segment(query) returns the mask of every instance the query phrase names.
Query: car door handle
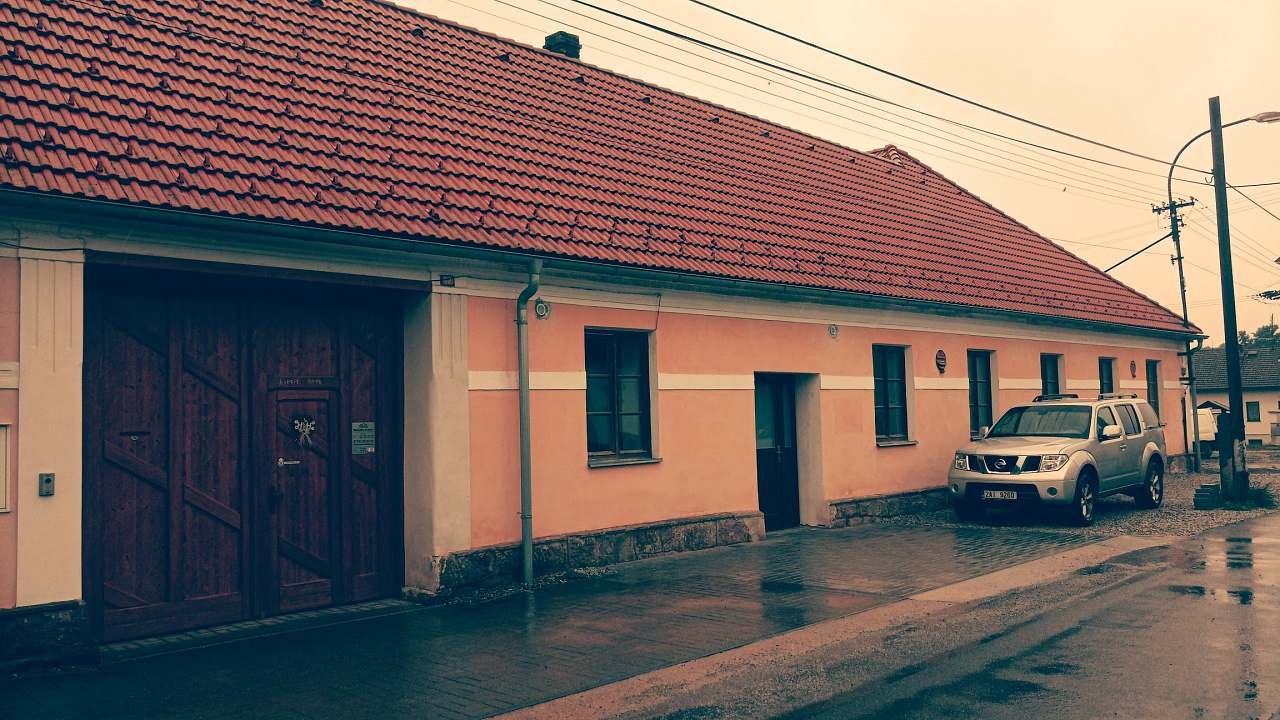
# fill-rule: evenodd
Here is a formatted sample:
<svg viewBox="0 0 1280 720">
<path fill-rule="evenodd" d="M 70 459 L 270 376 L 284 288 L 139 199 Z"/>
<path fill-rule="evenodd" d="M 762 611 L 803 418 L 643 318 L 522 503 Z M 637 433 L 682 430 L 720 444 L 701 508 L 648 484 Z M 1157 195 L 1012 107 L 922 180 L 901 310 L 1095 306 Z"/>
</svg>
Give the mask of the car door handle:
<svg viewBox="0 0 1280 720">
<path fill-rule="evenodd" d="M 278 457 L 277 462 L 277 467 L 282 468 L 288 466 L 292 466 L 301 464 L 302 460 L 287 460 L 282 457 Z"/>
</svg>

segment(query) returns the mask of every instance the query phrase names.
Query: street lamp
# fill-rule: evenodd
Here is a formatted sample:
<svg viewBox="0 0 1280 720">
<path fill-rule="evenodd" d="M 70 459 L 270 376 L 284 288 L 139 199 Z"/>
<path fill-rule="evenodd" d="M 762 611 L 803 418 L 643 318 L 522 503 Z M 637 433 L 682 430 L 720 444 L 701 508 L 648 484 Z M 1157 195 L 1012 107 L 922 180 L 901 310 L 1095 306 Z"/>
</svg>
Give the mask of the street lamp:
<svg viewBox="0 0 1280 720">
<path fill-rule="evenodd" d="M 1221 133 L 1224 128 L 1248 122 L 1269 123 L 1280 121 L 1280 112 L 1264 112 L 1222 124 L 1218 98 L 1214 97 L 1209 100 L 1210 112 L 1210 128 L 1194 136 L 1178 151 L 1170 165 L 1167 181 L 1167 189 L 1172 231 L 1178 267 L 1184 323 L 1189 327 L 1189 322 L 1177 210 L 1178 206 L 1173 200 L 1172 177 L 1179 158 L 1196 140 L 1211 133 L 1213 144 L 1213 169 L 1219 241 L 1220 271 L 1223 301 L 1225 348 L 1229 394 L 1230 429 L 1232 438 L 1232 458 L 1222 457 L 1224 476 L 1222 490 L 1227 499 L 1244 500 L 1248 485 L 1248 476 L 1240 446 L 1244 439 L 1243 403 L 1231 257 L 1224 160 Z M 1187 343 L 1187 367 L 1191 392 L 1193 428 L 1193 453 L 1198 464 L 1199 428 L 1192 347 Z"/>
<path fill-rule="evenodd" d="M 1182 154 L 1196 141 L 1204 136 L 1213 132 L 1212 128 L 1196 135 L 1183 145 L 1170 164 L 1167 179 L 1167 208 L 1170 214 L 1172 239 L 1175 246 L 1175 255 L 1178 271 L 1184 328 L 1190 326 L 1183 258 L 1181 247 L 1178 209 L 1191 203 L 1178 204 L 1174 201 L 1172 187 L 1173 173 Z M 1192 435 L 1190 464 L 1196 471 L 1200 470 L 1198 399 L 1195 383 L 1194 362 L 1194 352 L 1188 340 L 1186 356 L 1187 360 L 1187 372 L 1191 403 Z M 1228 127 L 1246 122 L 1270 123 L 1280 121 L 1280 112 L 1265 112 L 1236 120 L 1221 127 Z"/>
</svg>

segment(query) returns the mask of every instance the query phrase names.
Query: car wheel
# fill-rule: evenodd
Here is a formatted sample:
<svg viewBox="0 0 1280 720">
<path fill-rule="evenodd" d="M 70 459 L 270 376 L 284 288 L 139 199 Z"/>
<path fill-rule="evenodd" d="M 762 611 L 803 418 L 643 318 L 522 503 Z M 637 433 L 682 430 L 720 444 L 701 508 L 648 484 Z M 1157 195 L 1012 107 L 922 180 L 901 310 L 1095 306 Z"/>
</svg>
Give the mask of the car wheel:
<svg viewBox="0 0 1280 720">
<path fill-rule="evenodd" d="M 1076 484 L 1076 492 L 1072 503 L 1067 510 L 1067 518 L 1070 524 L 1081 527 L 1092 525 L 1097 495 L 1097 483 L 1096 478 L 1090 471 L 1083 471 Z"/>
<path fill-rule="evenodd" d="M 981 520 L 984 515 L 984 508 L 978 503 L 962 499 L 953 501 L 952 505 L 954 513 L 959 520 L 966 522 L 972 522 Z"/>
<path fill-rule="evenodd" d="M 1161 463 L 1157 460 L 1152 460 L 1148 466 L 1143 485 L 1135 494 L 1135 500 L 1137 505 L 1142 508 L 1153 509 L 1157 508 L 1162 504 L 1164 492 L 1163 469 Z"/>
</svg>

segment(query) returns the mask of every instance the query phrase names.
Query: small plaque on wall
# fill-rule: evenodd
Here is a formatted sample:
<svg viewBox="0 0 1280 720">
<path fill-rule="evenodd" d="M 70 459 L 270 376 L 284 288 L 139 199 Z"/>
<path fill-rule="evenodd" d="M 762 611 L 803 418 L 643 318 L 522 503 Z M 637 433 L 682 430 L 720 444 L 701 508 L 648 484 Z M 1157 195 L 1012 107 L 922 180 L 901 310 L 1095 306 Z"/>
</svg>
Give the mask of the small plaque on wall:
<svg viewBox="0 0 1280 720">
<path fill-rule="evenodd" d="M 0 425 L 0 512 L 10 512 L 10 485 L 9 481 L 11 460 L 10 447 L 10 425 Z"/>
<path fill-rule="evenodd" d="M 352 422 L 351 427 L 351 451 L 353 455 L 365 455 L 375 453 L 376 443 L 376 430 L 374 422 Z"/>
</svg>

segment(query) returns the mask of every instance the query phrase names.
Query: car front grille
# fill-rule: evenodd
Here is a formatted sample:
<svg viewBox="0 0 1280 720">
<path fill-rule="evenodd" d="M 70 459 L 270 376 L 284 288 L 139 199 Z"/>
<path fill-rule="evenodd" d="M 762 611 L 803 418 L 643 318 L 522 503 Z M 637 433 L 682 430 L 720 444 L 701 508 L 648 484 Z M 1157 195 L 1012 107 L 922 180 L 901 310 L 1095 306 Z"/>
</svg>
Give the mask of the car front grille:
<svg viewBox="0 0 1280 720">
<path fill-rule="evenodd" d="M 1041 457 L 1037 455 L 1029 456 L 985 455 L 969 454 L 967 457 L 969 470 L 976 473 L 1008 475 L 1039 471 L 1041 463 Z"/>
<path fill-rule="evenodd" d="M 983 456 L 984 466 L 989 473 L 1010 474 L 1017 474 L 1020 470 L 1017 456 L 991 455 Z"/>
</svg>

